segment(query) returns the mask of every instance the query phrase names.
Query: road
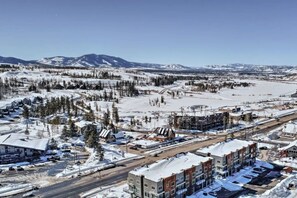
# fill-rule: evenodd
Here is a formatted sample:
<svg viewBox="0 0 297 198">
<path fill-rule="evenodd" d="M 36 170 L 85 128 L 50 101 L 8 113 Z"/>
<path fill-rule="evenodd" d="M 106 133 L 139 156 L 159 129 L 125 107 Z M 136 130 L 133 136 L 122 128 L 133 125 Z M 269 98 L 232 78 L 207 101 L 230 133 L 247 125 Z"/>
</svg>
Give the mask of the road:
<svg viewBox="0 0 297 198">
<path fill-rule="evenodd" d="M 178 153 L 185 152 L 195 152 L 197 149 L 211 145 L 225 140 L 225 136 L 219 136 L 202 142 L 190 144 L 184 147 L 179 147 L 168 150 L 164 152 L 157 157 L 148 156 L 142 159 L 132 161 L 128 162 L 122 166 L 117 167 L 113 169 L 106 170 L 101 172 L 101 176 L 99 179 L 99 173 L 95 173 L 91 175 L 79 178 L 75 178 L 59 183 L 46 187 L 40 189 L 36 194 L 38 196 L 47 198 L 52 198 L 79 197 L 80 193 L 88 191 L 101 186 L 107 186 L 118 183 L 122 181 L 126 180 L 129 171 L 133 170 L 134 168 L 145 164 L 149 164 L 161 159 L 173 156 Z M 250 133 L 256 134 L 257 133 L 265 133 L 273 128 L 277 127 L 281 124 L 287 122 L 291 120 L 297 119 L 297 113 L 279 119 L 279 121 L 274 120 L 248 130 L 243 129 L 234 133 L 235 138 L 241 138 Z"/>
</svg>

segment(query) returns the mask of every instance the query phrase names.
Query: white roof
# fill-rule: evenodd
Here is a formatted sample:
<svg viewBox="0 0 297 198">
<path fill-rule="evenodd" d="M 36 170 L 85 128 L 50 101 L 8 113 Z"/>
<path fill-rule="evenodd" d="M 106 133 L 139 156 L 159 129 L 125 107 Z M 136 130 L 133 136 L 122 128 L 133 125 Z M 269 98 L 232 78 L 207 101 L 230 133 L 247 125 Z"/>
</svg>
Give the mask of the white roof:
<svg viewBox="0 0 297 198">
<path fill-rule="evenodd" d="M 124 138 L 125 136 L 124 132 L 120 132 L 112 134 L 114 135 L 116 139 Z"/>
<path fill-rule="evenodd" d="M 294 146 L 297 146 L 297 140 L 296 140 L 292 142 L 288 145 L 284 147 L 279 148 L 278 150 L 282 151 L 280 150 L 286 150 Z"/>
<path fill-rule="evenodd" d="M 82 120 L 78 122 L 75 122 L 75 125 L 80 128 L 84 127 L 88 125 L 93 124 L 93 123 L 89 121 Z"/>
<path fill-rule="evenodd" d="M 105 138 L 113 131 L 106 129 L 102 129 L 102 130 L 99 135 L 100 138 Z"/>
<path fill-rule="evenodd" d="M 27 136 L 20 134 L 13 133 L 9 134 L 0 136 L 0 145 L 11 146 L 17 147 L 26 148 L 44 151 L 46 150 L 49 140 L 48 138 L 39 139 L 32 137 Z"/>
<path fill-rule="evenodd" d="M 170 128 L 163 128 L 159 127 L 157 128 L 156 128 L 154 132 L 158 134 L 159 135 L 165 136 L 169 136 L 171 132 L 172 134 L 173 132 L 174 131 Z"/>
<path fill-rule="evenodd" d="M 205 154 L 209 153 L 212 155 L 218 156 L 222 156 L 232 153 L 230 152 L 234 152 L 250 145 L 254 144 L 255 143 L 251 141 L 237 140 L 239 139 L 234 139 L 232 140 L 226 141 L 215 144 L 208 147 L 203 148 L 198 150 L 197 152 L 201 153 L 205 153 Z"/>
<path fill-rule="evenodd" d="M 283 132 L 286 133 L 296 134 L 297 132 L 297 123 L 291 122 L 287 123 L 283 128 Z"/>
<path fill-rule="evenodd" d="M 177 174 L 182 172 L 187 169 L 191 168 L 192 166 L 196 166 L 200 164 L 201 162 L 205 162 L 212 158 L 208 157 L 204 157 L 200 156 L 190 153 L 187 153 L 185 154 L 179 154 L 175 157 L 164 159 L 150 165 L 141 167 L 131 171 L 130 173 L 136 175 L 143 175 L 146 179 L 157 182 L 161 180 L 162 178 L 166 178 L 172 175 L 173 174 Z"/>
</svg>

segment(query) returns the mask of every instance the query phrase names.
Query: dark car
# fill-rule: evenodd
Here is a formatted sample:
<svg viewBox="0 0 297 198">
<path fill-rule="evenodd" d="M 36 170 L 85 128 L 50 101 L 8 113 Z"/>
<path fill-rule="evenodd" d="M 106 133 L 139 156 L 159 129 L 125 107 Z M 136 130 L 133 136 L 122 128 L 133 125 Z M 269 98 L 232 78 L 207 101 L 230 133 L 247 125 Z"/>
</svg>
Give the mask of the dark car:
<svg viewBox="0 0 297 198">
<path fill-rule="evenodd" d="M 9 167 L 9 171 L 15 171 L 15 167 L 14 169 L 11 165 L 11 167 Z"/>
<path fill-rule="evenodd" d="M 132 146 L 128 148 L 135 150 L 137 150 L 139 149 L 135 146 Z"/>
</svg>

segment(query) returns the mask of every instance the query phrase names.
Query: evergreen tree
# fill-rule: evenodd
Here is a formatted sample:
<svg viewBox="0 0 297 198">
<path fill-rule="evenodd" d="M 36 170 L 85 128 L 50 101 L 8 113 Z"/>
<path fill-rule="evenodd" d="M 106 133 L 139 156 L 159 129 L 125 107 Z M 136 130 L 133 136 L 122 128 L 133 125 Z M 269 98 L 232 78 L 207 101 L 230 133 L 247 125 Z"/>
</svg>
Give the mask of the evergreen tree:
<svg viewBox="0 0 297 198">
<path fill-rule="evenodd" d="M 92 130 L 90 133 L 90 134 L 87 140 L 87 146 L 91 148 L 95 148 L 96 144 L 97 144 L 98 140 L 99 139 L 97 134 L 96 131 Z"/>
</svg>

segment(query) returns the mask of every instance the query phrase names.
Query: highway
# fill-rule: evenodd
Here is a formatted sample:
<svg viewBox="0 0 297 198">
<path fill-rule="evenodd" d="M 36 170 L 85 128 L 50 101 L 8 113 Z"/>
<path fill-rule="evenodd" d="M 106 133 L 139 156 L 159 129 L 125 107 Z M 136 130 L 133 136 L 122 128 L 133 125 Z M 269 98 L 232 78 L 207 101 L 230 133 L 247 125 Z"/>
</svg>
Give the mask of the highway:
<svg viewBox="0 0 297 198">
<path fill-rule="evenodd" d="M 202 142 L 190 144 L 182 147 L 177 147 L 170 150 L 165 151 L 157 157 L 147 156 L 144 158 L 127 162 L 121 166 L 111 169 L 102 171 L 99 173 L 95 173 L 91 175 L 77 178 L 70 179 L 66 181 L 42 188 L 34 195 L 46 198 L 58 198 L 73 197 L 71 198 L 79 197 L 79 194 L 100 187 L 109 186 L 120 182 L 126 180 L 129 171 L 133 170 L 134 168 L 145 164 L 149 164 L 161 159 L 173 156 L 178 153 L 185 152 L 195 152 L 196 150 L 225 140 L 225 135 L 219 135 L 217 136 Z M 297 113 L 293 113 L 295 114 L 285 116 L 276 120 L 272 120 L 268 122 L 262 124 L 258 126 L 252 127 L 248 129 L 243 129 L 234 133 L 234 138 L 240 138 L 245 137 L 245 135 L 260 133 L 265 133 L 272 129 L 277 127 L 282 124 L 291 120 L 297 119 Z"/>
</svg>

